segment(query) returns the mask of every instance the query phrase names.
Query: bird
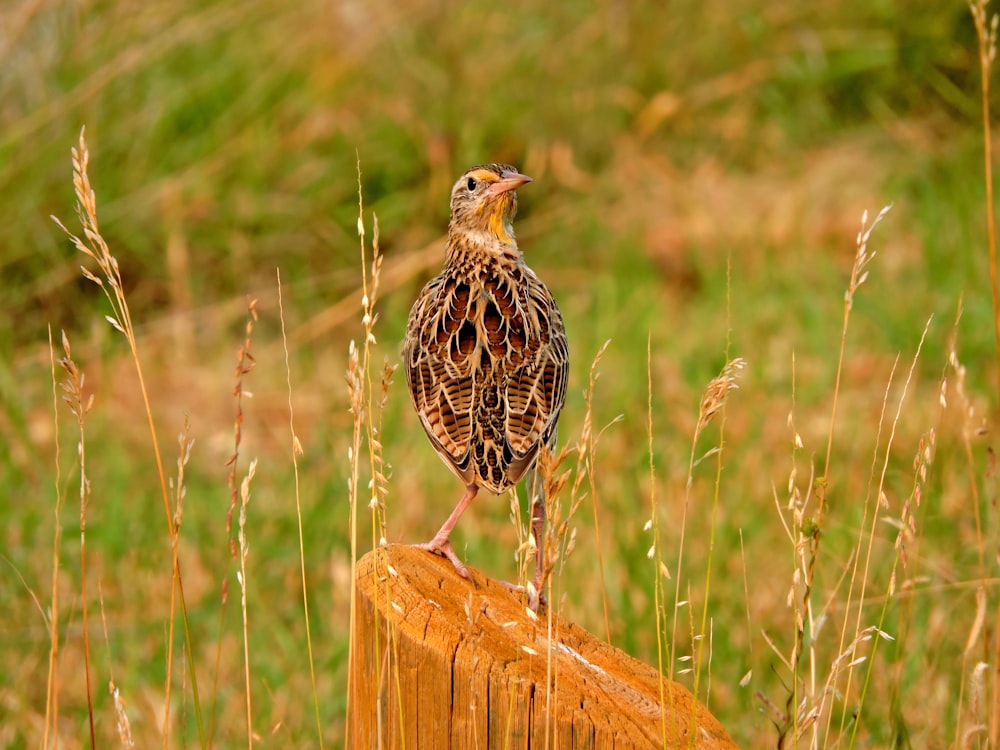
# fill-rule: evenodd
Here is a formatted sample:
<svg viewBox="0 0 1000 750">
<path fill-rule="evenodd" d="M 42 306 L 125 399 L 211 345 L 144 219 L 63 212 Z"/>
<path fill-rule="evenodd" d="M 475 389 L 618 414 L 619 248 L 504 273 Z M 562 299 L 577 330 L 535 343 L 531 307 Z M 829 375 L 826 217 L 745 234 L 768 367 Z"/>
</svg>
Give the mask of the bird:
<svg viewBox="0 0 1000 750">
<path fill-rule="evenodd" d="M 548 288 L 526 263 L 516 241 L 512 224 L 517 208 L 517 189 L 533 180 L 510 165 L 493 163 L 468 169 L 452 187 L 444 269 L 424 286 L 410 310 L 403 347 L 404 368 L 410 395 L 421 424 L 437 454 L 466 487 L 452 513 L 429 542 L 413 546 L 445 556 L 462 578 L 471 579 L 470 572 L 454 551 L 449 537 L 460 517 L 482 489 L 499 496 L 516 485 L 534 467 L 543 446 L 553 449 L 557 436 L 557 422 L 565 402 L 569 363 L 568 341 L 561 312 Z M 535 574 L 528 592 L 529 607 L 538 610 L 544 576 L 543 539 L 546 511 L 536 472 L 529 483 L 531 527 L 536 549 Z"/>
</svg>

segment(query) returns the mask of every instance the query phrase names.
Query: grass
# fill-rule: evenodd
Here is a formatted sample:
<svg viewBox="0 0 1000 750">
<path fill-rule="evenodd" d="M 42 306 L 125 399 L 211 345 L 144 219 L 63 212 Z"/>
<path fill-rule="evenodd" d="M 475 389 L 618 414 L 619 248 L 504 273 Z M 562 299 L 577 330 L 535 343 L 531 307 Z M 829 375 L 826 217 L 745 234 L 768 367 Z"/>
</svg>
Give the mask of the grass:
<svg viewBox="0 0 1000 750">
<path fill-rule="evenodd" d="M 137 745 L 243 744 L 265 739 L 283 746 L 341 746 L 348 719 L 347 663 L 352 559 L 377 539 L 420 541 L 434 532 L 459 489 L 425 443 L 399 383 L 383 387 L 383 358 L 395 364 L 406 312 L 421 282 L 439 265 L 448 187 L 466 165 L 509 159 L 536 179 L 521 195 L 518 240 L 563 307 L 574 361 L 562 440 L 572 446 L 587 420 L 593 427 L 584 507 L 572 517 L 576 550 L 556 566 L 562 613 L 649 663 L 673 651 L 661 668 L 698 692 L 741 745 L 858 746 L 984 746 L 997 740 L 997 592 L 991 558 L 998 536 L 991 436 L 999 397 L 983 175 L 983 133 L 977 27 L 963 3 L 912 9 L 882 5 L 762 3 L 543 7 L 517 2 L 500 9 L 451 8 L 413 0 L 376 14 L 350 5 L 257 3 L 149 4 L 141 15 L 115 7 L 16 2 L 6 23 L 0 138 L 0 252 L 8 313 L 0 323 L 0 433 L 9 449 L 0 461 L 4 612 L 0 668 L 1 746 L 88 745 L 111 746 L 125 718 Z M 72 231 L 69 150 L 85 122 L 106 245 L 118 260 L 129 317 L 78 274 L 83 258 L 47 219 L 53 213 Z M 460 555 L 497 577 L 512 577 L 518 540 L 505 499 L 480 501 L 455 532 Z M 374 399 L 358 436 L 344 379 L 349 341 L 367 339 L 366 312 L 377 341 L 362 352 Z M 381 286 L 363 311 L 356 232 L 359 159 L 364 226 L 380 225 Z M 869 242 L 873 257 L 843 325 L 859 218 L 895 204 Z M 700 430 L 704 389 L 735 356 L 747 361 L 723 414 Z M 376 516 L 348 503 L 349 446 L 361 464 L 352 486 L 363 505 L 372 468 L 386 477 Z M 83 421 L 52 402 L 65 383 Z M 672 580 L 658 578 L 647 519 Z M 86 552 L 77 533 L 80 487 L 86 502 Z M 236 595 L 240 565 L 245 612 L 222 600 Z M 240 487 L 256 459 L 245 508 Z M 609 338 L 593 380 L 587 371 Z M 73 361 L 82 380 L 56 365 Z"/>
</svg>

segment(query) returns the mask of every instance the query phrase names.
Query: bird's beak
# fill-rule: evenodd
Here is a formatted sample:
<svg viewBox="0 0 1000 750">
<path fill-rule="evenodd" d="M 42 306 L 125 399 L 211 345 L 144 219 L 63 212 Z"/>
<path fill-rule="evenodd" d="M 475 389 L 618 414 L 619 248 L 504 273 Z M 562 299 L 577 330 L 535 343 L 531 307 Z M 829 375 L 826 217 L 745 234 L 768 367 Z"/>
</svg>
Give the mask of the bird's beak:
<svg viewBox="0 0 1000 750">
<path fill-rule="evenodd" d="M 500 179 L 490 185 L 486 191 L 489 196 L 495 196 L 512 191 L 525 184 L 532 181 L 532 177 L 513 171 L 504 171 Z"/>
</svg>

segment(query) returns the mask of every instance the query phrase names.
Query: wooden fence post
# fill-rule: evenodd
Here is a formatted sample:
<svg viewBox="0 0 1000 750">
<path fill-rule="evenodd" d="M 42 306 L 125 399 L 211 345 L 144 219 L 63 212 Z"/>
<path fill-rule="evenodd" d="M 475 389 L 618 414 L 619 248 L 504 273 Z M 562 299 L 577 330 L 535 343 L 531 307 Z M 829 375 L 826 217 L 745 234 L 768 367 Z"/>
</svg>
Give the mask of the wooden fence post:
<svg viewBox="0 0 1000 750">
<path fill-rule="evenodd" d="M 356 581 L 358 606 L 351 648 L 351 744 L 354 750 L 521 748 L 558 750 L 584 748 L 700 748 L 711 750 L 736 747 L 720 723 L 680 685 L 660 678 L 657 671 L 553 615 L 550 631 L 545 609 L 536 622 L 526 612 L 521 595 L 473 570 L 474 584 L 457 576 L 450 563 L 434 555 L 400 544 L 372 551 L 359 561 Z"/>
</svg>

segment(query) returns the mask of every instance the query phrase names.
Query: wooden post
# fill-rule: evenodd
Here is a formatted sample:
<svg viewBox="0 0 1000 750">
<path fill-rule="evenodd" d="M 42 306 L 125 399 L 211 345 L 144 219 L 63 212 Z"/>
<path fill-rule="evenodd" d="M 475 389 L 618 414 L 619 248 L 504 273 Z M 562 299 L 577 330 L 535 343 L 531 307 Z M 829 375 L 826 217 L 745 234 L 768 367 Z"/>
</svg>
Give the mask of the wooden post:
<svg viewBox="0 0 1000 750">
<path fill-rule="evenodd" d="M 657 671 L 553 615 L 550 636 L 548 614 L 544 608 L 536 622 L 526 613 L 523 596 L 473 570 L 474 583 L 460 578 L 447 560 L 400 544 L 372 551 L 359 561 L 357 575 L 358 610 L 351 641 L 351 745 L 354 750 L 530 748 L 534 750 L 657 748 L 700 748 L 711 750 L 736 747 L 720 723 L 680 684 L 661 680 Z"/>
</svg>

